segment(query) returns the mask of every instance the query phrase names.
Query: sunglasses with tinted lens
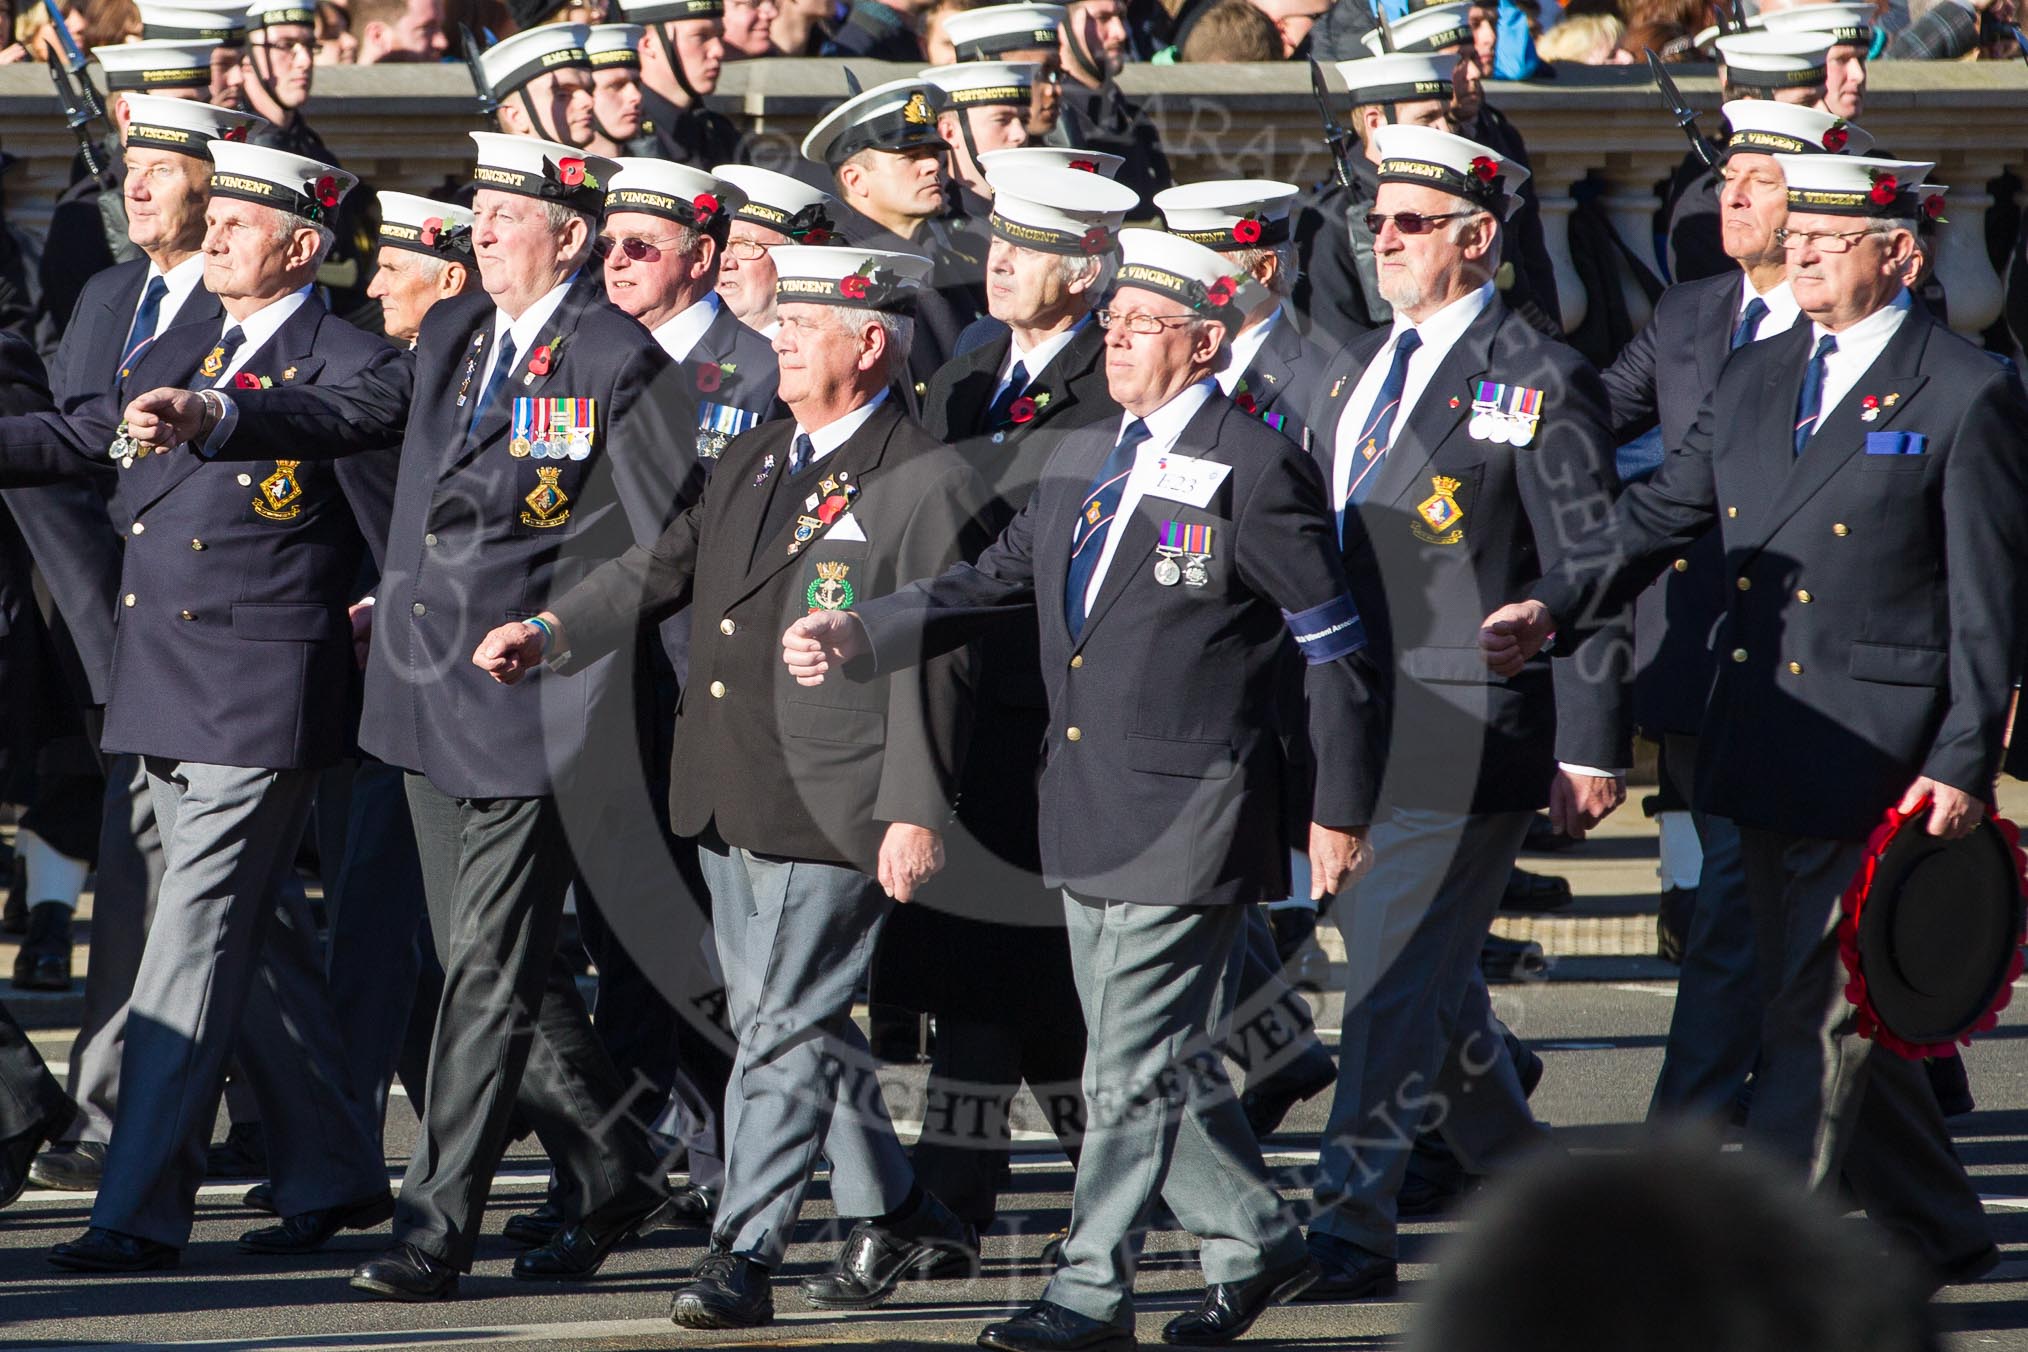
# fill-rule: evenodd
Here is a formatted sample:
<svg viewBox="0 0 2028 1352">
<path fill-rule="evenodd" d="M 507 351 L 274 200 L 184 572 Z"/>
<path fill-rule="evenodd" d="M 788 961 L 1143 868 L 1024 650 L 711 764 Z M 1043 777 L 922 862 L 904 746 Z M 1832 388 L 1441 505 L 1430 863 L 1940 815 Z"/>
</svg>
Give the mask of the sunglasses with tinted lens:
<svg viewBox="0 0 2028 1352">
<path fill-rule="evenodd" d="M 1377 237 L 1387 222 L 1391 220 L 1400 234 L 1407 235 L 1419 235 L 1426 232 L 1438 222 L 1465 217 L 1475 214 L 1471 212 L 1454 212 L 1428 215 L 1410 211 L 1389 214 L 1379 213 L 1369 213 L 1363 218 L 1368 232 Z"/>
<path fill-rule="evenodd" d="M 622 251 L 629 260 L 636 262 L 655 262 L 661 258 L 661 250 L 645 240 L 635 237 L 618 238 L 600 235 L 595 241 L 594 250 L 601 259 L 607 258 L 616 250 Z"/>
</svg>

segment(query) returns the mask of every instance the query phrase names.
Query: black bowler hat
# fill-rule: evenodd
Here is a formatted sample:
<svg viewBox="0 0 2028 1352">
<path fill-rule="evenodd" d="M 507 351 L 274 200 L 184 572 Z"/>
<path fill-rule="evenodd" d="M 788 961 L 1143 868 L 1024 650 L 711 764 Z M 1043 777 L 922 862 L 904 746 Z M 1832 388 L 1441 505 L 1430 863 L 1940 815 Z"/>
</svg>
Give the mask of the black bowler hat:
<svg viewBox="0 0 2028 1352">
<path fill-rule="evenodd" d="M 1864 862 L 1844 895 L 1839 950 L 1851 977 L 1845 994 L 1858 1010 L 1858 1032 L 1905 1057 L 1951 1054 L 1975 1032 L 1991 1028 L 2011 996 L 2013 980 L 2021 973 L 2024 917 L 2023 864 L 2016 827 L 2003 819 L 1986 819 L 1968 836 L 1950 841 L 1927 833 L 1927 803 L 1905 819 L 1896 812 L 1872 834 Z"/>
</svg>

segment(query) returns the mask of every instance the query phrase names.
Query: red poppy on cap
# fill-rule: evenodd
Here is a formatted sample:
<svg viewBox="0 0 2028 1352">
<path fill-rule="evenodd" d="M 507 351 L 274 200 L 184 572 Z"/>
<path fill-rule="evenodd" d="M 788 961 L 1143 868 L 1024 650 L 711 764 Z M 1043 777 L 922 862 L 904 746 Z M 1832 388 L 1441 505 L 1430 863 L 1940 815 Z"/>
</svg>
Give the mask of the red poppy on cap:
<svg viewBox="0 0 2028 1352">
<path fill-rule="evenodd" d="M 1013 401 L 1009 407 L 1009 417 L 1014 424 L 1024 424 L 1032 420 L 1036 415 L 1037 407 L 1033 398 L 1024 395 Z"/>
<path fill-rule="evenodd" d="M 721 205 L 719 199 L 713 194 L 706 192 L 694 197 L 691 205 L 697 213 L 701 223 L 708 223 L 718 213 Z"/>
<path fill-rule="evenodd" d="M 703 393 L 715 392 L 720 388 L 722 381 L 722 371 L 720 366 L 715 363 L 705 363 L 698 368 L 696 382 L 698 390 Z"/>
<path fill-rule="evenodd" d="M 1849 133 L 1841 122 L 1835 124 L 1824 133 L 1821 142 L 1824 149 L 1832 153 L 1841 153 L 1849 142 Z"/>
<path fill-rule="evenodd" d="M 1925 218 L 1934 222 L 1943 223 L 1944 197 L 1940 194 L 1936 194 L 1925 199 L 1922 204 L 1922 211 Z"/>
<path fill-rule="evenodd" d="M 1074 159 L 1069 161 L 1069 167 L 1074 170 L 1098 173 L 1098 165 L 1096 161 L 1085 159 Z"/>
<path fill-rule="evenodd" d="M 1491 182 L 1498 174 L 1498 166 L 1493 160 L 1485 156 L 1477 156 L 1471 163 L 1471 171 L 1474 177 L 1483 182 Z"/>
<path fill-rule="evenodd" d="M 558 166 L 558 179 L 564 187 L 578 187 L 584 182 L 586 167 L 583 159 L 572 157 L 562 159 Z"/>
<path fill-rule="evenodd" d="M 430 217 L 423 222 L 420 233 L 420 242 L 426 246 L 434 246 L 437 241 L 438 234 L 444 224 L 441 217 Z"/>
<path fill-rule="evenodd" d="M 1899 190 L 1898 180 L 1892 175 L 1882 175 L 1876 178 L 1868 195 L 1868 199 L 1873 205 L 1886 206 L 1893 201 Z"/>
<path fill-rule="evenodd" d="M 1259 219 L 1249 216 L 1236 221 L 1231 231 L 1236 242 L 1245 245 L 1256 244 L 1262 238 L 1262 227 Z"/>
<path fill-rule="evenodd" d="M 323 175 L 317 179 L 314 185 L 314 196 L 319 205 L 327 209 L 334 207 L 338 204 L 340 197 L 335 177 L 331 175 Z"/>
<path fill-rule="evenodd" d="M 840 294 L 850 299 L 864 299 L 867 294 L 867 279 L 863 276 L 855 274 L 839 278 L 838 287 Z"/>
<path fill-rule="evenodd" d="M 801 236 L 799 242 L 808 245 L 824 245 L 829 243 L 833 237 L 831 232 L 827 229 L 822 227 L 812 227 Z"/>
<path fill-rule="evenodd" d="M 1222 277 L 1206 288 L 1206 299 L 1213 307 L 1223 307 L 1232 303 L 1235 293 L 1234 281 L 1229 277 Z"/>
<path fill-rule="evenodd" d="M 246 141 L 248 133 L 247 125 L 243 124 L 225 129 L 220 139 L 230 142 L 241 143 Z"/>
<path fill-rule="evenodd" d="M 1081 238 L 1080 245 L 1084 253 L 1093 255 L 1103 252 L 1108 244 L 1108 235 L 1103 227 L 1094 226 L 1086 231 Z"/>
</svg>

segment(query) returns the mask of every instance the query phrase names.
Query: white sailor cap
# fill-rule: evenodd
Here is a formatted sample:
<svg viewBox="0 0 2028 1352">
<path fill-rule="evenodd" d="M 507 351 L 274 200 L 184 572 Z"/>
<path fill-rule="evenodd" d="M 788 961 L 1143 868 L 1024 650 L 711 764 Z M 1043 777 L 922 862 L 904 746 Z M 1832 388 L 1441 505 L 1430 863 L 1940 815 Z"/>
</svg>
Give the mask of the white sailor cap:
<svg viewBox="0 0 2028 1352">
<path fill-rule="evenodd" d="M 995 60 L 1007 52 L 1056 48 L 1068 7 L 1055 4 L 1014 3 L 989 5 L 948 15 L 944 21 L 944 34 L 954 46 L 959 62 Z"/>
<path fill-rule="evenodd" d="M 494 132 L 469 132 L 478 152 L 473 181 L 477 189 L 491 189 L 561 203 L 596 218 L 604 204 L 605 190 L 618 168 L 616 161 L 553 141 Z"/>
<path fill-rule="evenodd" d="M 639 68 L 641 61 L 639 50 L 645 31 L 639 24 L 613 23 L 590 26 L 584 46 L 590 65 L 594 70 L 618 68 Z"/>
<path fill-rule="evenodd" d="M 467 262 L 473 257 L 472 231 L 474 216 L 470 209 L 407 193 L 385 190 L 377 192 L 380 220 L 377 245 L 405 249 L 438 258 Z"/>
<path fill-rule="evenodd" d="M 993 194 L 988 225 L 992 235 L 1018 247 L 1063 255 L 1096 255 L 1112 251 L 1125 216 L 1139 205 L 1138 193 L 1111 180 L 1064 168 L 1005 166 L 987 171 L 986 177 Z"/>
<path fill-rule="evenodd" d="M 268 206 L 311 221 L 326 224 L 344 196 L 358 181 L 356 176 L 333 165 L 277 149 L 237 141 L 215 140 L 209 144 L 214 167 L 209 184 L 212 199 L 231 198 Z"/>
<path fill-rule="evenodd" d="M 195 100 L 131 93 L 126 95 L 129 122 L 125 134 L 125 145 L 130 148 L 150 148 L 170 151 L 209 160 L 211 141 L 245 141 L 253 124 L 264 122 L 256 116 Z"/>
<path fill-rule="evenodd" d="M 1470 40 L 1469 13 L 1473 6 L 1466 0 L 1433 4 L 1391 22 L 1390 29 L 1396 53 L 1430 53 L 1444 51 L 1463 45 Z M 1361 35 L 1361 41 L 1374 56 L 1385 55 L 1385 38 L 1378 26 Z"/>
<path fill-rule="evenodd" d="M 1789 211 L 1802 213 L 1881 218 L 1918 216 L 1920 210 L 1918 189 L 1935 164 L 1845 155 L 1779 155 L 1774 156 L 1785 176 Z"/>
<path fill-rule="evenodd" d="M 207 41 L 226 46 L 241 46 L 248 23 L 245 7 L 229 2 L 218 4 L 180 3 L 176 0 L 148 0 L 137 5 L 141 24 L 141 37 L 145 40 L 174 41 Z"/>
<path fill-rule="evenodd" d="M 620 0 L 617 10 L 629 22 L 648 25 L 695 19 L 723 20 L 723 0 Z"/>
<path fill-rule="evenodd" d="M 1871 3 L 1856 3 L 1851 0 L 1835 0 L 1831 3 L 1810 3 L 1762 16 L 1761 23 L 1770 33 L 1823 33 L 1831 38 L 1833 45 L 1854 45 L 1869 49 L 1873 40 L 1873 18 L 1876 10 Z"/>
<path fill-rule="evenodd" d="M 733 214 L 744 201 L 744 193 L 738 186 L 712 172 L 659 158 L 629 157 L 616 159 L 617 170 L 607 185 L 605 212 L 641 212 L 710 233 L 722 243 Z"/>
<path fill-rule="evenodd" d="M 1169 232 L 1181 238 L 1222 252 L 1276 246 L 1289 240 L 1289 215 L 1294 200 L 1302 190 L 1296 185 L 1272 180 L 1215 180 L 1171 187 L 1154 195 L 1153 204 L 1161 213 Z"/>
<path fill-rule="evenodd" d="M 1032 98 L 1032 89 L 1038 64 L 1033 62 L 1010 63 L 994 61 L 975 61 L 922 69 L 918 77 L 935 85 L 943 93 L 945 108 L 958 109 L 998 105 L 1029 108 Z"/>
<path fill-rule="evenodd" d="M 805 157 L 835 168 L 860 151 L 868 148 L 897 152 L 920 147 L 945 148 L 936 128 L 936 117 L 944 105 L 942 92 L 935 85 L 916 77 L 887 82 L 854 96 L 827 113 L 805 137 L 800 148 Z"/>
<path fill-rule="evenodd" d="M 1781 154 L 1846 153 L 1863 156 L 1873 145 L 1872 135 L 1833 114 L 1813 107 L 1764 99 L 1726 101 L 1721 110 L 1731 131 L 1722 150 L 1725 155 L 1740 153 Z"/>
<path fill-rule="evenodd" d="M 209 90 L 211 83 L 211 54 L 220 44 L 214 40 L 144 41 L 91 48 L 91 55 L 104 71 L 109 92 L 185 89 Z"/>
<path fill-rule="evenodd" d="M 1944 197 L 1948 190 L 1946 185 L 1923 183 L 1917 185 L 1915 190 L 1918 208 L 1917 215 L 1919 233 L 1927 235 L 1935 233 L 1937 229 L 1948 222 L 1943 213 L 1945 206 Z"/>
<path fill-rule="evenodd" d="M 1033 145 L 982 152 L 978 157 L 979 167 L 989 175 L 1004 168 L 1057 168 L 1098 174 L 1112 180 L 1125 162 L 1122 156 L 1101 151 Z"/>
<path fill-rule="evenodd" d="M 727 164 L 714 166 L 711 173 L 740 189 L 742 199 L 732 212 L 734 220 L 744 220 L 788 236 L 797 244 L 820 245 L 836 243 L 835 200 L 830 194 L 789 175 L 754 166 Z"/>
<path fill-rule="evenodd" d="M 252 29 L 285 26 L 308 26 L 314 28 L 317 20 L 315 0 L 253 0 L 245 9 L 247 26 Z"/>
<path fill-rule="evenodd" d="M 1726 82 L 1733 87 L 1772 90 L 1820 85 L 1824 81 L 1827 52 L 1833 44 L 1828 35 L 1820 33 L 1775 33 L 1762 31 L 1719 37 L 1716 41 L 1718 57 L 1727 69 Z"/>
<path fill-rule="evenodd" d="M 1531 176 L 1527 169 L 1490 148 L 1454 134 L 1421 126 L 1387 125 L 1374 130 L 1374 142 L 1380 157 L 1376 175 L 1378 183 L 1404 183 L 1431 187 L 1463 199 L 1506 220 L 1519 206 L 1519 187 Z"/>
<path fill-rule="evenodd" d="M 523 87 L 539 76 L 560 68 L 589 68 L 590 60 L 585 48 L 590 29 L 584 24 L 550 24 L 523 31 L 500 41 L 479 55 L 479 64 L 488 86 L 486 92 L 498 99 Z"/>
<path fill-rule="evenodd" d="M 898 313 L 909 313 L 927 284 L 932 265 L 931 259 L 913 254 L 839 246 L 778 245 L 771 253 L 777 271 L 776 298 L 780 303 L 813 303 Z"/>
<path fill-rule="evenodd" d="M 1354 106 L 1391 104 L 1435 99 L 1448 100 L 1453 96 L 1452 74 L 1456 61 L 1455 54 L 1434 52 L 1403 52 L 1333 63 L 1337 72 L 1346 85 Z"/>
<path fill-rule="evenodd" d="M 1114 279 L 1114 289 L 1131 288 L 1152 291 L 1182 303 L 1205 318 L 1222 321 L 1231 333 L 1243 326 L 1245 312 L 1266 297 L 1266 291 L 1249 273 L 1234 270 L 1231 261 L 1219 253 L 1165 231 L 1128 227 L 1118 233 L 1122 261 Z"/>
</svg>

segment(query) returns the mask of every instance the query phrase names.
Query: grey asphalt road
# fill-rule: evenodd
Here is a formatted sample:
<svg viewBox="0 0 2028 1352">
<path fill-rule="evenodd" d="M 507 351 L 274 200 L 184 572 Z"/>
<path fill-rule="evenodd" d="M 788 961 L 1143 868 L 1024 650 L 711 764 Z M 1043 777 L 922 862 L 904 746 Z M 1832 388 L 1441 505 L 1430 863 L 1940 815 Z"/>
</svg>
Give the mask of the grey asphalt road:
<svg viewBox="0 0 2028 1352">
<path fill-rule="evenodd" d="M 88 1197 L 32 1191 L 0 1216 L 0 1345 L 9 1348 L 181 1344 L 253 1350 L 453 1347 L 678 1348 L 726 1345 L 895 1348 L 970 1343 L 982 1323 L 1037 1296 L 1046 1277 L 1038 1257 L 1046 1237 L 1066 1222 L 1068 1170 L 1060 1156 L 1038 1153 L 1022 1157 L 1003 1226 L 987 1239 L 984 1272 L 974 1281 L 910 1285 L 881 1309 L 845 1319 L 807 1309 L 788 1283 L 777 1284 L 778 1323 L 757 1335 L 702 1335 L 676 1329 L 665 1320 L 669 1291 L 701 1251 L 702 1234 L 667 1230 L 617 1253 L 596 1282 L 577 1287 L 531 1288 L 508 1275 L 515 1249 L 498 1236 L 499 1223 L 540 1196 L 541 1160 L 526 1148 L 508 1159 L 493 1195 L 486 1240 L 458 1302 L 420 1307 L 364 1301 L 344 1284 L 348 1267 L 383 1246 L 386 1234 L 344 1235 L 321 1254 L 294 1259 L 242 1256 L 231 1241 L 261 1219 L 238 1202 L 245 1184 L 206 1187 L 194 1240 L 177 1272 L 118 1279 L 83 1278 L 53 1270 L 43 1253 L 87 1225 Z M 1499 989 L 1500 1011 L 1548 1063 L 1536 1108 L 1573 1151 L 1614 1150 L 1632 1144 L 1659 1061 L 1674 991 L 1666 980 L 1553 981 Z M 1980 1110 L 1957 1124 L 1959 1141 L 2009 1258 L 2028 1257 L 2028 1013 L 2018 1005 L 1968 1054 Z M 1304 1305 L 1275 1310 L 1259 1322 L 1247 1346 L 1366 1349 L 1396 1348 L 1456 1221 L 1408 1227 L 1401 1302 Z M 1996 1283 L 1947 1291 L 1938 1308 L 1952 1350 L 2028 1347 L 2028 1284 Z M 1152 1235 L 1138 1284 L 1140 1337 L 1155 1342 L 1165 1321 L 1194 1302 L 1199 1283 L 1189 1237 L 1166 1230 Z M 1326 1105 L 1322 1097 L 1300 1106 L 1267 1149 L 1285 1179 L 1312 1160 Z M 821 1185 L 782 1277 L 794 1278 L 823 1267 L 839 1238 Z M 391 1172 L 397 1180 L 413 1138 L 414 1117 L 398 1098 L 387 1137 Z M 897 1070 L 888 1087 L 903 1116 L 920 1071 Z M 67 1034 L 38 1034 L 47 1055 L 60 1060 L 67 1050 Z M 1323 1008 L 1319 1027 L 1336 1029 L 1336 999 Z M 1573 1273 L 1573 1300 L 1591 1277 Z"/>
</svg>

